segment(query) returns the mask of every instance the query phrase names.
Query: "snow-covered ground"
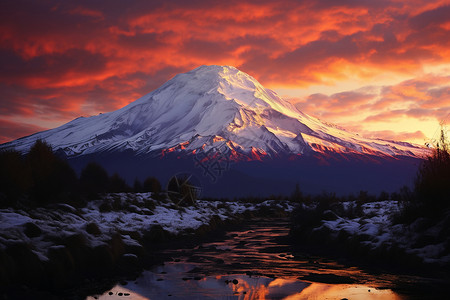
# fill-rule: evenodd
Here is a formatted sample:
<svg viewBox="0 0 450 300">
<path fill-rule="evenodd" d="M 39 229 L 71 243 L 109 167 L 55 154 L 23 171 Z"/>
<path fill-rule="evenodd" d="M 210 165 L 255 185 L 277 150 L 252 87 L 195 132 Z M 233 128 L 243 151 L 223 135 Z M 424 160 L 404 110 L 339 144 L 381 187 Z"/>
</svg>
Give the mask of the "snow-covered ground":
<svg viewBox="0 0 450 300">
<path fill-rule="evenodd" d="M 236 202 L 204 201 L 198 200 L 196 206 L 186 207 L 177 207 L 171 202 L 167 200 L 158 201 L 151 198 L 151 193 L 143 193 L 135 194 L 120 193 L 107 195 L 101 200 L 92 201 L 84 208 L 75 208 L 66 204 L 60 204 L 50 208 L 37 208 L 25 211 L 11 208 L 0 210 L 0 249 L 15 243 L 26 243 L 41 260 L 46 262 L 49 248 L 60 247 L 57 242 L 75 234 L 82 234 L 86 240 L 88 246 L 95 247 L 107 243 L 114 234 L 120 233 L 125 245 L 140 246 L 139 237 L 154 226 L 159 225 L 166 231 L 174 235 L 187 234 L 218 217 L 222 220 L 233 218 L 247 211 L 254 211 L 264 207 L 275 207 L 288 211 L 293 211 L 293 206 L 287 202 L 270 200 L 256 204 Z"/>
<path fill-rule="evenodd" d="M 329 230 L 334 238 L 337 238 L 340 232 L 343 231 L 354 237 L 358 236 L 361 243 L 367 245 L 374 250 L 381 247 L 388 249 L 393 246 L 404 249 L 406 253 L 415 255 L 421 258 L 427 263 L 443 263 L 448 264 L 450 261 L 450 254 L 448 254 L 448 245 L 450 241 L 448 237 L 443 239 L 440 232 L 445 229 L 445 221 L 450 218 L 445 218 L 440 222 L 431 226 L 424 226 L 425 219 L 419 219 L 410 225 L 400 224 L 393 224 L 393 215 L 398 212 L 400 208 L 398 202 L 390 200 L 361 204 L 361 212 L 349 217 L 343 217 L 339 216 L 339 212 L 331 211 L 326 211 L 327 219 L 321 221 L 321 225 L 312 230 L 316 231 L 324 229 Z M 356 202 L 342 202 L 342 206 L 345 212 L 356 206 Z"/>
<path fill-rule="evenodd" d="M 68 237 L 77 234 L 83 235 L 88 246 L 93 248 L 108 243 L 114 234 L 119 233 L 124 243 L 131 246 L 141 246 L 140 238 L 154 226 L 158 226 L 174 236 L 178 235 L 189 234 L 203 225 L 208 225 L 215 217 L 223 221 L 235 218 L 247 211 L 256 211 L 264 207 L 270 207 L 290 212 L 295 208 L 289 201 L 269 200 L 259 203 L 208 201 L 198 200 L 196 206 L 178 207 L 168 200 L 154 200 L 150 193 L 118 193 L 105 195 L 101 200 L 90 201 L 85 208 L 75 208 L 66 204 L 58 204 L 51 208 L 37 208 L 26 210 L 9 208 L 0 210 L 0 250 L 16 243 L 25 243 L 42 261 L 46 261 L 49 249 L 62 246 L 59 243 Z M 339 209 L 331 209 L 324 212 L 320 224 L 311 231 L 327 230 L 334 239 L 344 232 L 350 237 L 357 237 L 361 244 L 368 245 L 371 249 L 395 247 L 403 248 L 407 253 L 416 255 L 426 262 L 450 263 L 450 255 L 448 251 L 449 238 L 443 239 L 441 233 L 450 217 L 432 226 L 425 226 L 426 220 L 420 219 L 409 225 L 401 224 L 393 224 L 393 215 L 399 211 L 399 202 L 390 200 L 362 204 L 359 208 L 357 202 L 342 202 Z"/>
</svg>

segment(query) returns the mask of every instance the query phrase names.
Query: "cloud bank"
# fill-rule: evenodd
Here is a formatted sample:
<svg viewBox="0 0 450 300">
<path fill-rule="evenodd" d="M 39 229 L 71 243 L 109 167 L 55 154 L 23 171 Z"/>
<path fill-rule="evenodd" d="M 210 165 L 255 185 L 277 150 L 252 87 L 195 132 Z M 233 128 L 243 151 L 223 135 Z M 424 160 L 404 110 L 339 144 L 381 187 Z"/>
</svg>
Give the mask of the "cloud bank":
<svg viewBox="0 0 450 300">
<path fill-rule="evenodd" d="M 450 58 L 450 2 L 418 0 L 342 1 L 296 1 L 292 0 L 270 1 L 121 1 L 117 0 L 83 1 L 55 1 L 7 0 L 0 11 L 0 90 L 2 97 L 0 104 L 1 142 L 5 142 L 42 129 L 57 126 L 81 115 L 90 115 L 117 109 L 153 90 L 179 72 L 184 72 L 204 64 L 233 65 L 248 73 L 270 88 L 282 87 L 300 89 L 315 85 L 334 86 L 338 89 L 341 82 L 355 81 L 359 83 L 335 93 L 315 93 L 301 98 L 288 94 L 302 111 L 368 134 L 409 140 L 425 136 L 423 126 L 432 126 L 448 114 L 450 106 L 449 90 Z M 405 122 L 422 121 L 418 127 L 395 126 L 394 120 Z M 398 78 L 390 84 L 372 84 L 382 76 L 386 82 L 391 78 Z M 388 131 L 383 124 L 394 124 Z"/>
</svg>

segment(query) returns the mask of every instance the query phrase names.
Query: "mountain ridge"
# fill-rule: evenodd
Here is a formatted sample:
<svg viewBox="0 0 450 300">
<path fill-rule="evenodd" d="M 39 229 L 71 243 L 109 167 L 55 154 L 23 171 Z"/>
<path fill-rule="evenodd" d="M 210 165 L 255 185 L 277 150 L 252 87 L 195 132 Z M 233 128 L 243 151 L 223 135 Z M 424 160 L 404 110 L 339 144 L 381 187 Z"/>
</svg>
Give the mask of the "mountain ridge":
<svg viewBox="0 0 450 300">
<path fill-rule="evenodd" d="M 56 150 L 61 150 L 69 157 L 112 151 L 132 151 L 138 155 L 151 155 L 156 156 L 175 151 L 187 155 L 193 154 L 213 148 L 221 149 L 233 159 L 253 159 L 256 152 L 258 160 L 262 157 L 274 157 L 282 155 L 317 155 L 331 153 L 370 155 L 394 158 L 398 156 L 422 157 L 427 154 L 427 149 L 408 143 L 364 138 L 301 112 L 292 104 L 278 96 L 275 92 L 265 88 L 253 77 L 233 67 L 212 65 L 199 67 L 189 72 L 176 75 L 157 89 L 118 110 L 89 117 L 79 117 L 59 127 L 41 132 L 0 145 L 0 149 L 12 148 L 25 153 L 37 139 L 44 139 Z"/>
<path fill-rule="evenodd" d="M 167 182 L 175 174 L 188 172 L 200 178 L 205 195 L 214 197 L 267 196 L 292 191 L 296 183 L 300 184 L 303 191 L 308 193 L 335 192 L 339 194 L 352 193 L 362 190 L 378 193 L 383 190 L 392 192 L 411 183 L 421 161 L 429 152 L 427 148 L 407 143 L 364 138 L 301 112 L 290 103 L 264 87 L 253 77 L 233 67 L 225 66 L 202 66 L 189 72 L 177 75 L 155 90 L 118 110 L 89 117 L 79 117 L 57 128 L 52 129 L 0 145 L 0 149 L 14 149 L 26 154 L 37 139 L 45 140 L 57 153 L 65 156 L 78 173 L 91 161 L 96 161 L 105 167 L 110 174 L 119 173 L 130 183 L 137 178 L 144 179 L 150 175 L 157 177 L 162 183 Z"/>
</svg>

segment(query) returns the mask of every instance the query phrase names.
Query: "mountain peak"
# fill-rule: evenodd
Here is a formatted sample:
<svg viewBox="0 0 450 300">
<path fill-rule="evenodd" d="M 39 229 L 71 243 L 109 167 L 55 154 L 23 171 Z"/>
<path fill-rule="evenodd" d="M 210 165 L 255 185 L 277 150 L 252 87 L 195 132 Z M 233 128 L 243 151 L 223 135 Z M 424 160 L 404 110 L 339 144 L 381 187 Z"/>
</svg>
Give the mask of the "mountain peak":
<svg viewBox="0 0 450 300">
<path fill-rule="evenodd" d="M 199 73 L 210 72 L 219 73 L 224 72 L 222 73 L 233 72 L 240 72 L 238 69 L 233 66 L 225 65 L 202 65 L 188 72 L 189 73 L 196 73 L 201 72 Z"/>
<path fill-rule="evenodd" d="M 240 89 L 252 90 L 256 88 L 257 85 L 260 89 L 262 86 L 258 83 L 256 79 L 232 66 L 204 65 L 185 73 L 179 74 L 167 82 L 164 86 L 174 84 L 185 84 L 185 88 L 194 88 L 198 92 L 207 92 L 220 90 L 222 93 L 231 92 L 231 85 L 235 89 Z"/>
<path fill-rule="evenodd" d="M 257 157 L 289 154 L 300 155 L 332 152 L 394 157 L 398 155 L 415 156 L 425 153 L 422 148 L 393 142 L 365 139 L 330 125 L 300 112 L 291 104 L 280 97 L 274 92 L 263 87 L 256 79 L 232 66 L 209 65 L 199 67 L 189 72 L 177 75 L 157 89 L 124 107 L 116 111 L 86 118 L 74 120 L 60 127 L 46 131 L 2 145 L 0 148 L 14 148 L 25 153 L 37 139 L 43 139 L 52 145 L 55 150 L 61 149 L 69 156 L 76 156 L 107 151 L 120 151 L 131 150 L 139 154 L 151 154 L 178 151 L 188 154 L 207 150 L 213 147 L 222 147 L 234 156 L 238 153 L 251 159 L 258 153 Z"/>
<path fill-rule="evenodd" d="M 203 94 L 219 93 L 223 96 L 223 100 L 231 100 L 242 107 L 257 108 L 271 108 L 294 117 L 300 113 L 293 105 L 281 98 L 273 91 L 265 88 L 254 78 L 248 74 L 232 66 L 208 65 L 204 65 L 186 73 L 176 75 L 173 79 L 168 81 L 160 88 L 164 88 L 171 85 L 181 86 L 185 89 L 195 90 L 196 93 Z"/>
</svg>

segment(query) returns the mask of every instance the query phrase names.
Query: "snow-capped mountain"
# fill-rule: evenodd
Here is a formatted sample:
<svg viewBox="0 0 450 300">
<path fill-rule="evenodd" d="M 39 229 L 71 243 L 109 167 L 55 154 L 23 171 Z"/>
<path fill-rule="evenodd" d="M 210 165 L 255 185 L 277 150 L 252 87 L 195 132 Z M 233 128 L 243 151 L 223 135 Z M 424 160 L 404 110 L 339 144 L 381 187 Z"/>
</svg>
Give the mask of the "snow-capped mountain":
<svg viewBox="0 0 450 300">
<path fill-rule="evenodd" d="M 177 75 L 159 88 L 124 107 L 116 111 L 89 117 L 81 117 L 57 128 L 41 132 L 1 145 L 0 149 L 12 148 L 25 153 L 37 139 L 42 139 L 51 144 L 54 150 L 62 149 L 69 157 L 106 152 L 122 152 L 131 149 L 135 154 L 156 156 L 173 152 L 188 155 L 215 147 L 224 151 L 232 158 L 248 160 L 259 159 L 263 156 L 272 157 L 283 155 L 314 155 L 335 153 L 368 155 L 382 157 L 393 157 L 400 156 L 421 157 L 427 153 L 427 149 L 407 143 L 362 138 L 355 134 L 343 130 L 303 113 L 272 91 L 263 87 L 257 80 L 232 66 L 200 66 L 189 72 Z"/>
</svg>

